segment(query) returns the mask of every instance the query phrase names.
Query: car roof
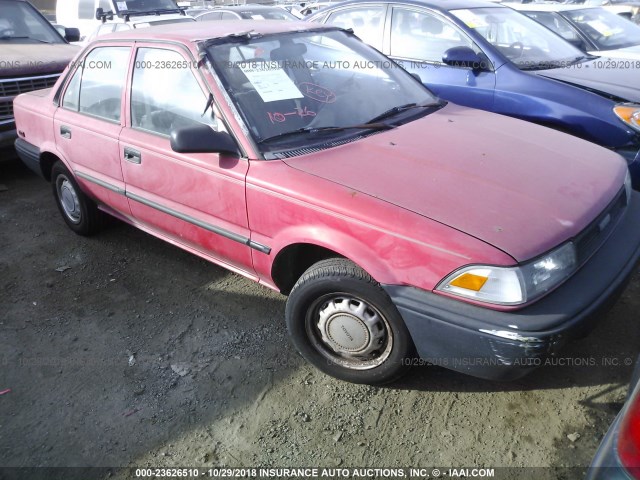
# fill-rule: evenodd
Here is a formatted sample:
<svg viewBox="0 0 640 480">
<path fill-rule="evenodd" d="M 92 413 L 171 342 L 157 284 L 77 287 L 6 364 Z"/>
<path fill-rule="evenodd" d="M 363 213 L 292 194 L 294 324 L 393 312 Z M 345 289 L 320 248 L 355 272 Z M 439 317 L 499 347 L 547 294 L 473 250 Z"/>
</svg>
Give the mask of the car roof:
<svg viewBox="0 0 640 480">
<path fill-rule="evenodd" d="M 540 4 L 530 3 L 526 4 L 506 3 L 502 4 L 518 10 L 527 11 L 552 12 L 578 10 L 593 9 L 603 8 L 597 6 L 569 4 L 550 3 Z"/>
<path fill-rule="evenodd" d="M 157 26 L 150 28 L 116 32 L 99 37 L 99 41 L 112 40 L 143 40 L 156 41 L 160 40 L 171 41 L 188 44 L 197 41 L 227 37 L 231 35 L 249 32 L 256 34 L 263 34 L 284 33 L 300 31 L 308 31 L 328 28 L 325 25 L 307 22 L 287 20 L 286 21 L 276 20 L 267 22 L 259 20 L 221 20 L 214 22 L 186 22 Z"/>
<path fill-rule="evenodd" d="M 420 6 L 443 11 L 447 11 L 460 9 L 479 8 L 488 7 L 501 8 L 501 5 L 493 2 L 482 0 L 351 0 L 344 2 L 335 4 L 335 7 L 339 7 L 349 5 L 369 3 L 379 3 L 402 4 Z M 323 10 L 326 11 L 334 7 L 334 4 Z"/>
</svg>

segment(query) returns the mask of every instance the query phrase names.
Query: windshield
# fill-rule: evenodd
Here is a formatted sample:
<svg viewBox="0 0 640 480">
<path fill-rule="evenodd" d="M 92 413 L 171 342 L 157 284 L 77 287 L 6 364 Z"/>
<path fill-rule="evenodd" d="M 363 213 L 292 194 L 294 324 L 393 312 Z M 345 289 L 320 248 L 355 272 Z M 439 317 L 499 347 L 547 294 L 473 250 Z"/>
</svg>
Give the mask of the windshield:
<svg viewBox="0 0 640 480">
<path fill-rule="evenodd" d="M 601 50 L 618 49 L 638 45 L 640 45 L 640 26 L 635 24 L 616 14 L 600 8 L 594 8 L 590 9 L 585 9 L 566 11 L 563 14 L 575 23 L 585 35 L 589 37 L 598 47 Z"/>
<path fill-rule="evenodd" d="M 0 43 L 12 42 L 29 43 L 65 43 L 50 23 L 40 16 L 31 5 L 25 2 L 20 2 L 0 0 Z"/>
<path fill-rule="evenodd" d="M 326 141 L 337 136 L 358 135 L 369 128 L 373 130 L 388 128 L 427 113 L 440 104 L 439 100 L 420 83 L 392 61 L 348 33 L 340 30 L 305 32 L 267 35 L 254 39 L 240 38 L 230 39 L 208 48 L 209 58 L 213 59 L 214 67 L 254 138 L 264 151 L 282 150 L 283 144 L 291 148 Z"/>
<path fill-rule="evenodd" d="M 526 15 L 542 24 L 576 46 L 585 50 L 590 49 L 585 44 L 583 40 L 579 35 L 576 28 L 565 18 L 557 12 L 549 11 L 523 11 Z"/>
<path fill-rule="evenodd" d="M 539 23 L 525 15 L 505 7 L 487 7 L 472 9 L 456 10 L 450 11 L 469 27 L 481 35 L 520 69 L 538 69 L 563 67 L 583 58 L 584 54 L 579 50 Z"/>
<path fill-rule="evenodd" d="M 124 12 L 146 12 L 158 10 L 178 10 L 178 6 L 174 0 L 128 0 L 124 1 L 118 0 L 114 2 L 117 13 Z"/>
</svg>

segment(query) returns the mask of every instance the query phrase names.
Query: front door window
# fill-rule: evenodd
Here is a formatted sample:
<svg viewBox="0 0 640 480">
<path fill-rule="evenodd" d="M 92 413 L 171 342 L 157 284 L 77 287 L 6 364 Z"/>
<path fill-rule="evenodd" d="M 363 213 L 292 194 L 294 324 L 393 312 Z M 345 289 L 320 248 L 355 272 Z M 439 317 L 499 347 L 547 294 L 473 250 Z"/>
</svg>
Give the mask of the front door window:
<svg viewBox="0 0 640 480">
<path fill-rule="evenodd" d="M 211 125 L 218 129 L 220 128 L 209 110 L 203 115 L 207 102 L 207 97 L 200 87 L 192 72 L 190 63 L 175 51 L 153 48 L 140 48 L 136 57 L 131 97 L 131 117 L 132 127 L 167 136 L 175 129 L 199 123 Z"/>
<path fill-rule="evenodd" d="M 468 47 L 477 52 L 480 51 L 468 37 L 446 20 L 429 12 L 394 7 L 391 25 L 391 41 L 390 56 L 436 63 L 442 63 L 444 53 L 452 47 Z"/>
</svg>

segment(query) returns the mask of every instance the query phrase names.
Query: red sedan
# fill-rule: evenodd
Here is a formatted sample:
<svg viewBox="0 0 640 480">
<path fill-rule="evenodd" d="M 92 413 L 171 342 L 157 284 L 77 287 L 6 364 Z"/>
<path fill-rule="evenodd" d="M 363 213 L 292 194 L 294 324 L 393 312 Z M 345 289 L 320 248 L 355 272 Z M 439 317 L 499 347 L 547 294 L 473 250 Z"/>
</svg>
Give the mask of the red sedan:
<svg viewBox="0 0 640 480">
<path fill-rule="evenodd" d="M 621 291 L 640 257 L 640 196 L 632 191 L 625 160 L 609 150 L 546 128 L 441 101 L 412 76 L 346 30 L 296 22 L 223 22 L 169 26 L 108 35 L 87 46 L 52 89 L 20 95 L 14 103 L 19 137 L 15 145 L 23 161 L 50 182 L 63 219 L 75 233 L 95 233 L 105 212 L 189 251 L 288 295 L 286 321 L 294 344 L 306 359 L 328 374 L 353 382 L 380 383 L 396 379 L 408 366 L 425 361 L 489 379 L 517 378 L 540 365 L 570 338 L 586 331 Z"/>
</svg>

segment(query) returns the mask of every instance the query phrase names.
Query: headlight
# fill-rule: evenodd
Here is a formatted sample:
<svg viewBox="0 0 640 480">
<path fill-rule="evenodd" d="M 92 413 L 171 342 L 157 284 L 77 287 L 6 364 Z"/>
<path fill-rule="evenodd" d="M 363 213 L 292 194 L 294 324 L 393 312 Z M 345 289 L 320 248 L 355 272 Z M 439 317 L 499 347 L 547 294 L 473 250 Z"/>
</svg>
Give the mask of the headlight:
<svg viewBox="0 0 640 480">
<path fill-rule="evenodd" d="M 458 270 L 447 277 L 437 286 L 436 290 L 488 303 L 504 305 L 517 305 L 531 301 L 539 297 L 563 281 L 575 271 L 577 262 L 575 246 L 569 241 L 551 252 L 520 266 L 514 267 L 480 266 L 468 266 Z"/>
<path fill-rule="evenodd" d="M 613 110 L 616 115 L 626 124 L 635 130 L 640 132 L 640 105 L 632 104 L 622 104 L 614 107 Z"/>
<path fill-rule="evenodd" d="M 632 183 L 630 171 L 627 168 L 624 184 L 626 196 L 627 204 L 629 204 L 631 200 L 632 188 Z"/>
</svg>

